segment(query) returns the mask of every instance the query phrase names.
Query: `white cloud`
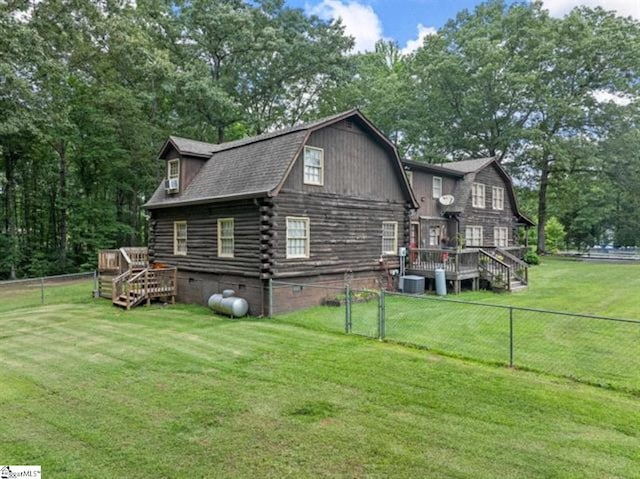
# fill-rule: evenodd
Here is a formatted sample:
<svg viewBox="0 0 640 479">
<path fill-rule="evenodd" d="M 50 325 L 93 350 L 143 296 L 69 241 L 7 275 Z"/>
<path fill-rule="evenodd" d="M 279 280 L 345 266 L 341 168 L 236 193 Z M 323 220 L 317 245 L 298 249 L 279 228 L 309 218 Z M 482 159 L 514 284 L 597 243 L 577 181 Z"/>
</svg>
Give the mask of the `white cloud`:
<svg viewBox="0 0 640 479">
<path fill-rule="evenodd" d="M 607 10 L 615 10 L 619 15 L 626 16 L 631 16 L 640 20 L 640 0 L 543 0 L 544 7 L 548 9 L 553 16 L 561 16 L 567 13 L 573 8 L 580 5 L 591 7 L 595 7 L 599 6 Z"/>
<path fill-rule="evenodd" d="M 401 51 L 404 54 L 408 54 L 413 52 L 423 45 L 425 37 L 429 35 L 433 35 L 437 33 L 437 29 L 433 27 L 429 27 L 422 25 L 424 24 L 419 23 L 417 27 L 417 31 L 418 35 L 415 39 L 408 40 L 405 46 Z"/>
<path fill-rule="evenodd" d="M 318 4 L 307 8 L 308 12 L 326 20 L 341 18 L 346 34 L 354 37 L 355 41 L 354 52 L 372 51 L 377 41 L 383 38 L 382 33 L 382 24 L 379 18 L 371 6 L 362 4 L 354 0 L 323 0 Z"/>
<path fill-rule="evenodd" d="M 595 90 L 592 95 L 595 100 L 600 103 L 607 103 L 611 102 L 616 104 L 620 106 L 626 106 L 630 104 L 633 100 L 633 98 L 626 95 L 618 94 L 610 92 L 603 90 Z"/>
</svg>

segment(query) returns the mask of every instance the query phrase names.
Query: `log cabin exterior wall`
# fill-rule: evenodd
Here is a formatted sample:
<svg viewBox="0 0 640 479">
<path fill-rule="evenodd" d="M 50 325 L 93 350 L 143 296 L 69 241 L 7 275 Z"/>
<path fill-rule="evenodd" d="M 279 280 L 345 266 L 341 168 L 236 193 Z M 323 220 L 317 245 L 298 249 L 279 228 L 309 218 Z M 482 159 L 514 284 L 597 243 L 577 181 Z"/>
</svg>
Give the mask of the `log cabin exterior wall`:
<svg viewBox="0 0 640 479">
<path fill-rule="evenodd" d="M 302 283 L 330 283 L 343 288 L 347 275 L 355 287 L 378 285 L 389 269 L 398 269 L 399 263 L 397 255 L 387 255 L 382 263 L 382 221 L 397 221 L 397 246 L 408 245 L 411 207 L 415 207 L 411 191 L 407 186 L 394 148 L 371 127 L 359 113 L 352 113 L 350 119 L 331 122 L 310 131 L 305 145 L 322 148 L 324 153 L 323 182 L 321 186 L 304 184 L 304 148 L 302 136 L 298 157 L 293 160 L 277 190 L 256 195 L 251 199 L 230 199 L 223 203 L 162 205 L 162 191 L 151 209 L 149 252 L 150 260 L 178 266 L 178 297 L 180 301 L 205 303 L 210 294 L 230 287 L 249 301 L 251 315 L 268 314 L 268 287 L 270 279 L 287 279 Z M 308 217 L 310 222 L 310 258 L 288 260 L 286 252 L 286 216 Z M 217 219 L 233 217 L 235 222 L 235 250 L 233 258 L 220 258 L 217 254 Z M 216 152 L 210 159 L 181 157 L 181 192 L 206 161 L 216 162 Z M 187 256 L 174 255 L 174 221 L 187 221 Z M 290 291 L 282 291 L 274 297 L 274 306 L 288 305 Z M 306 301 L 297 296 L 293 304 L 301 307 L 313 306 L 317 298 L 306 295 Z M 162 157 L 166 160 L 179 156 L 177 151 L 169 149 Z"/>
<path fill-rule="evenodd" d="M 483 230 L 483 246 L 493 247 L 495 243 L 494 232 L 494 227 L 506 227 L 508 234 L 508 246 L 514 246 L 518 245 L 517 236 L 517 223 L 516 218 L 517 214 L 515 206 L 512 187 L 499 172 L 496 164 L 492 163 L 475 174 L 474 182 L 485 184 L 485 208 L 477 208 L 473 206 L 471 193 L 466 200 L 464 212 L 460 217 L 460 231 L 463 235 L 467 226 L 481 226 Z M 504 188 L 504 210 L 496 210 L 492 208 L 493 193 L 492 186 Z"/>
<path fill-rule="evenodd" d="M 150 261 L 168 264 L 178 267 L 178 300 L 182 302 L 205 304 L 211 294 L 220 292 L 225 289 L 234 289 L 239 296 L 245 297 L 250 304 L 250 313 L 256 315 L 264 314 L 265 298 L 265 284 L 260 277 L 260 222 L 259 205 L 252 200 L 241 200 L 222 203 L 183 207 L 176 207 L 152 210 L 150 224 L 149 255 Z M 234 218 L 234 258 L 218 257 L 218 239 L 217 222 L 218 218 Z M 174 255 L 174 225 L 175 221 L 187 221 L 187 255 Z"/>
<path fill-rule="evenodd" d="M 324 149 L 324 179 L 323 186 L 304 184 L 304 149 L 298 156 L 281 191 L 274 199 L 274 243 L 273 278 L 296 277 L 364 271 L 379 273 L 382 269 L 380 258 L 382 254 L 382 221 L 393 221 L 398 223 L 398 246 L 407 245 L 409 232 L 409 207 L 406 195 L 402 190 L 401 173 L 394 167 L 392 154 L 356 123 L 346 120 L 311 133 L 306 145 Z M 306 259 L 286 259 L 286 220 L 287 216 L 308 217 L 310 221 L 310 257 Z M 387 267 L 397 268 L 399 263 L 396 254 L 387 258 Z"/>
<path fill-rule="evenodd" d="M 328 193 L 311 193 L 288 191 L 283 191 L 274 199 L 274 234 L 273 278 L 287 278 L 360 271 L 381 272 L 384 266 L 379 261 L 382 255 L 382 221 L 397 221 L 398 246 L 408 245 L 408 212 L 406 203 L 366 199 L 350 198 Z M 305 217 L 309 218 L 310 239 L 309 258 L 286 259 L 286 216 Z M 389 268 L 398 268 L 398 256 L 385 256 Z"/>
<path fill-rule="evenodd" d="M 258 277 L 259 257 L 259 207 L 251 200 L 242 200 L 215 204 L 169 208 L 153 210 L 150 225 L 149 255 L 152 260 L 177 266 L 181 269 L 192 271 L 207 272 L 214 271 L 226 274 L 238 274 L 250 277 Z M 218 218 L 234 218 L 234 258 L 218 257 L 217 222 Z M 174 225 L 175 221 L 187 221 L 187 255 L 174 255 Z"/>
</svg>

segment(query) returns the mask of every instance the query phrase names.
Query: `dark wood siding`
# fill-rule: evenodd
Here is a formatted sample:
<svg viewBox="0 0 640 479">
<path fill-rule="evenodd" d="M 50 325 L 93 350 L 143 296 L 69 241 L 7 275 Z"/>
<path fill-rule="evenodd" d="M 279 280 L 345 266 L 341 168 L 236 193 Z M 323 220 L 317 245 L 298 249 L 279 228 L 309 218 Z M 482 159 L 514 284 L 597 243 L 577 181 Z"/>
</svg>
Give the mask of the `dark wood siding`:
<svg viewBox="0 0 640 479">
<path fill-rule="evenodd" d="M 303 152 L 297 159 L 284 185 L 284 189 L 291 191 L 303 191 L 309 193 L 333 194 L 375 200 L 387 200 L 403 202 L 407 200 L 406 193 L 403 192 L 400 173 L 394 164 L 395 160 L 389 151 L 353 122 L 349 128 L 344 121 L 312 133 L 306 145 L 324 149 L 324 184 L 320 186 L 303 184 Z"/>
<path fill-rule="evenodd" d="M 180 193 L 171 194 L 171 196 L 178 195 L 183 192 L 195 177 L 205 163 L 206 159 L 188 156 L 181 156 L 175 148 L 169 147 L 163 159 L 167 161 L 178 158 L 180 160 Z M 167 165 L 165 163 L 163 174 L 165 178 L 167 175 Z"/>
<path fill-rule="evenodd" d="M 439 176 L 442 180 L 442 195 L 452 195 L 454 192 L 456 180 L 453 178 L 437 175 L 431 173 L 415 170 L 413 170 L 413 191 L 420 206 L 415 215 L 417 217 L 439 217 L 441 216 L 437 199 L 433 199 L 433 194 L 432 185 L 434 176 Z"/>
<path fill-rule="evenodd" d="M 153 210 L 150 231 L 150 255 L 154 261 L 171 264 L 187 270 L 225 274 L 239 274 L 258 277 L 260 261 L 260 223 L 259 208 L 250 199 L 232 202 L 207 205 L 180 207 Z M 217 254 L 217 219 L 234 217 L 234 258 L 220 258 Z M 174 221 L 187 221 L 187 256 L 174 255 Z"/>
<path fill-rule="evenodd" d="M 511 186 L 504 179 L 495 165 L 492 164 L 477 173 L 474 182 L 485 184 L 485 208 L 475 208 L 472 204 L 472 195 L 470 194 L 466 201 L 465 209 L 460 221 L 461 233 L 464 234 L 466 226 L 483 226 L 483 244 L 487 246 L 494 246 L 494 227 L 506 227 L 508 230 L 508 245 L 517 245 L 517 237 L 514 235 L 516 226 L 515 211 L 510 190 Z M 492 207 L 493 193 L 491 188 L 495 186 L 504 188 L 504 210 L 494 210 Z"/>
<path fill-rule="evenodd" d="M 353 271 L 382 270 L 379 260 L 382 253 L 382 221 L 398 221 L 398 246 L 408 245 L 409 218 L 407 204 L 400 202 L 352 198 L 324 193 L 311 193 L 288 191 L 282 191 L 274 200 L 273 228 L 275 232 L 273 244 L 273 269 L 274 277 L 300 276 L 334 273 L 346 273 Z M 310 259 L 286 259 L 286 216 L 308 217 L 310 221 Z M 398 268 L 397 256 L 388 257 L 389 268 Z"/>
</svg>

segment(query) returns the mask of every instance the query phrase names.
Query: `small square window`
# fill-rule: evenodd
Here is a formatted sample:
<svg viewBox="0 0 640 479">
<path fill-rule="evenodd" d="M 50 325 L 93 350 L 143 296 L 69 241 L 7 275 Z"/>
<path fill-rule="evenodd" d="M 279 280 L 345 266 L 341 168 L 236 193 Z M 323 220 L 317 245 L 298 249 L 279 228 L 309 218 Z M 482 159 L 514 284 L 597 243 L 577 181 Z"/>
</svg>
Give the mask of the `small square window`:
<svg viewBox="0 0 640 479">
<path fill-rule="evenodd" d="M 483 228 L 480 226 L 467 226 L 465 229 L 465 240 L 466 246 L 483 246 Z"/>
</svg>

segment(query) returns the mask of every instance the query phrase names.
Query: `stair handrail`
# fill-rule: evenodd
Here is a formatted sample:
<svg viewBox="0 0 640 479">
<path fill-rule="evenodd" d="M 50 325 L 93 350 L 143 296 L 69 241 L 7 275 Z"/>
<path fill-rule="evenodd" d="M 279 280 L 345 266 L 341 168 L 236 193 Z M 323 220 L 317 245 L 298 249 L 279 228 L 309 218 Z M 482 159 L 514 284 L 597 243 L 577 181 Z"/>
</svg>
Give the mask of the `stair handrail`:
<svg viewBox="0 0 640 479">
<path fill-rule="evenodd" d="M 133 269 L 132 266 L 132 262 L 125 248 L 120 248 L 119 250 L 120 254 L 120 258 L 124 260 L 124 263 L 126 263 L 126 270 L 130 271 Z M 120 264 L 120 271 L 123 272 L 123 264 Z"/>
<path fill-rule="evenodd" d="M 515 278 L 519 280 L 525 284 L 528 284 L 528 264 L 524 261 L 512 254 L 500 248 L 496 248 L 496 252 L 497 252 L 507 258 L 513 263 L 514 269 L 514 274 Z M 518 267 L 524 271 L 524 276 L 518 274 Z"/>
<path fill-rule="evenodd" d="M 506 289 L 510 291 L 511 289 L 511 269 L 510 265 L 484 250 L 482 249 L 478 249 L 478 253 L 482 256 L 483 255 L 493 262 L 501 266 L 502 272 L 506 272 Z M 489 275 L 492 284 L 496 276 L 490 269 L 483 266 L 482 262 L 479 256 L 478 261 L 478 269 L 483 270 Z"/>
<path fill-rule="evenodd" d="M 121 286 L 125 281 L 127 277 L 131 274 L 131 270 L 127 270 L 119 275 L 112 279 L 112 301 L 115 302 L 118 297 L 122 294 L 119 292 Z"/>
</svg>

